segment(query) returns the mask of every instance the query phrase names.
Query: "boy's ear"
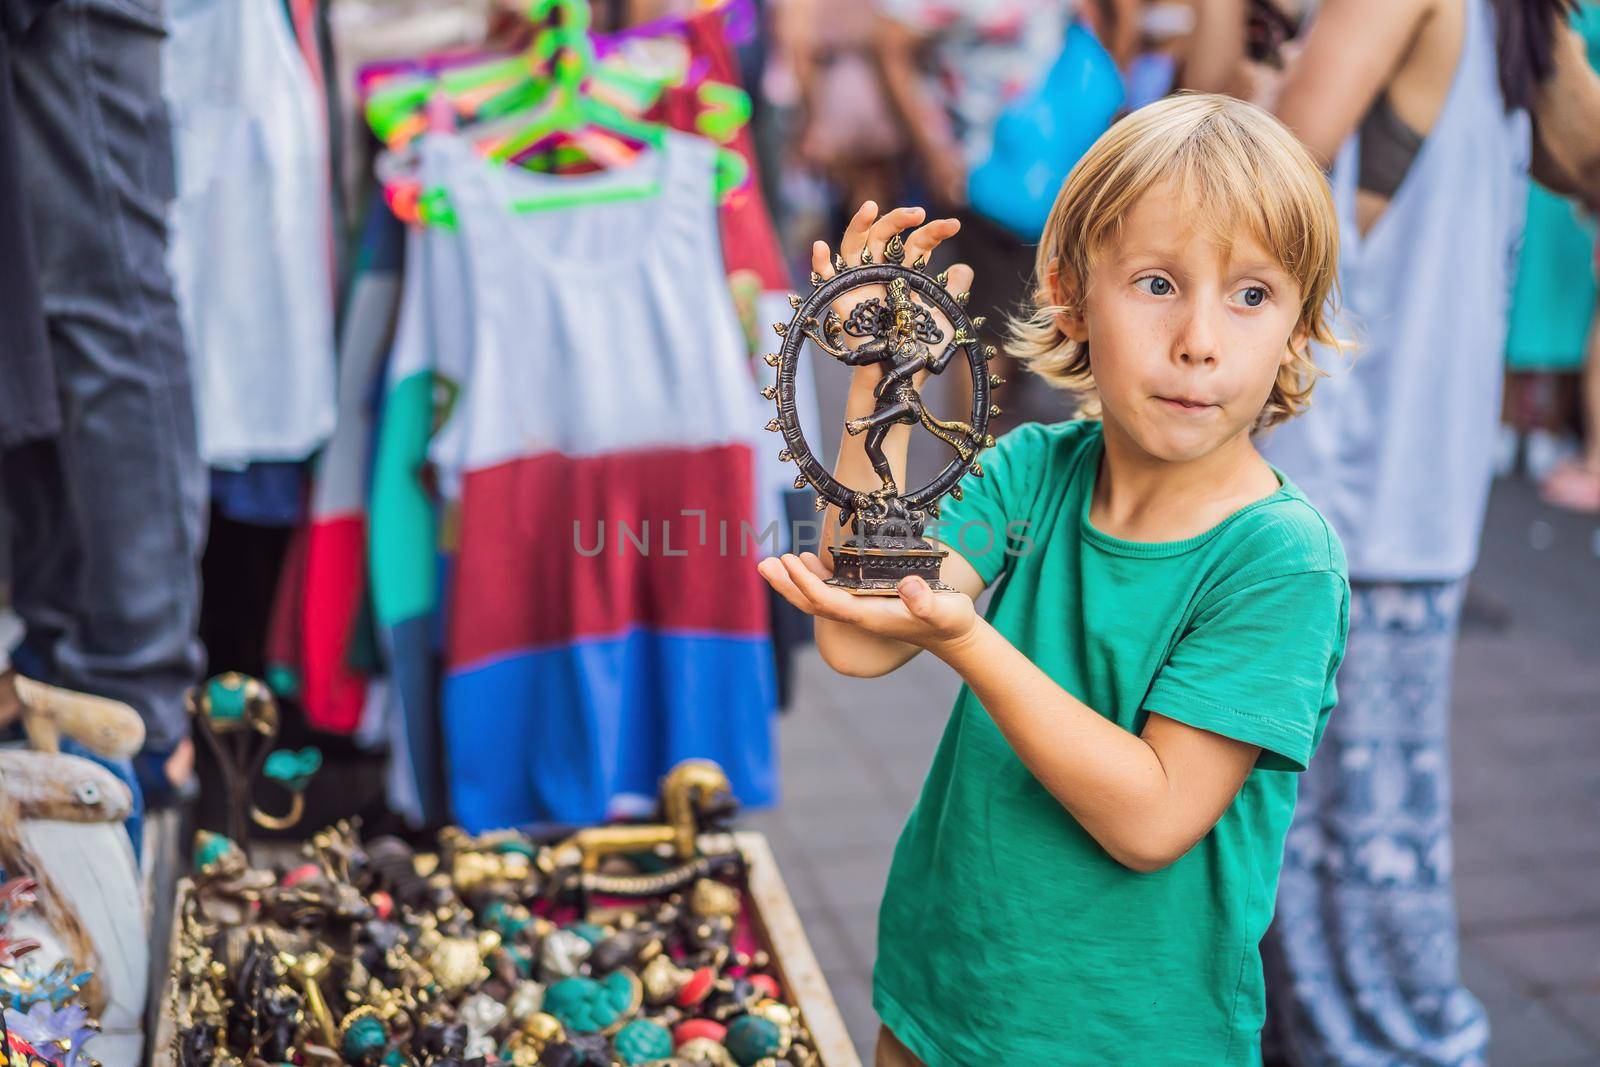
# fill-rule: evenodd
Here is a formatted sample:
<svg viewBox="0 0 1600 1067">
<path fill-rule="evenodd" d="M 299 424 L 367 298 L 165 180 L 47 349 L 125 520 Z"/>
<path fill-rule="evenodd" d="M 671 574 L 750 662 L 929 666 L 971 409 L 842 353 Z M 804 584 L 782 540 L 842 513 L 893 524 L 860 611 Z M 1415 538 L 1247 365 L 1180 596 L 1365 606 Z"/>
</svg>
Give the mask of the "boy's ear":
<svg viewBox="0 0 1600 1067">
<path fill-rule="evenodd" d="M 1069 339 L 1080 344 L 1087 342 L 1087 327 L 1081 299 L 1081 287 L 1072 272 L 1057 265 L 1050 269 L 1045 280 L 1047 291 L 1044 295 L 1054 305 L 1063 309 L 1055 313 L 1054 318 L 1057 328 Z"/>
</svg>

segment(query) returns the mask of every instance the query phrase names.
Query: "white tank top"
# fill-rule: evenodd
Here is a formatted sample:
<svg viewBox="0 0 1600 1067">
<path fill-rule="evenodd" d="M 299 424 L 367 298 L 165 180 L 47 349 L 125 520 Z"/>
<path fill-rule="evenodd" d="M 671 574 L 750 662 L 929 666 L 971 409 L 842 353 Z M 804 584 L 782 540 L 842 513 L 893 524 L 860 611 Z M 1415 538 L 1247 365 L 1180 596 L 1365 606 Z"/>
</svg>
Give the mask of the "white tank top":
<svg viewBox="0 0 1600 1067">
<path fill-rule="evenodd" d="M 299 54 L 280 0 L 169 0 L 166 9 L 169 33 L 162 55 L 163 88 L 173 114 L 177 191 L 170 218 L 169 257 L 192 367 L 200 452 L 212 466 L 237 467 L 255 461 L 304 460 L 331 435 L 337 415 L 328 161 L 322 103 Z"/>
<path fill-rule="evenodd" d="M 1318 363 L 1332 375 L 1316 384 L 1310 410 L 1262 438 L 1262 453 L 1300 486 L 1333 525 L 1345 544 L 1351 578 L 1371 581 L 1452 580 L 1465 576 L 1474 565 L 1492 471 L 1492 456 L 1500 412 L 1503 350 L 1510 294 L 1523 219 L 1531 131 L 1525 111 L 1506 112 L 1499 84 L 1493 13 L 1485 0 L 1466 0 L 1466 29 L 1460 58 L 1443 110 L 1386 211 L 1364 237 L 1354 223 L 1360 139 L 1352 135 L 1338 156 L 1331 178 L 1341 229 L 1340 282 L 1344 304 L 1337 334 L 1358 344 L 1353 359 L 1319 350 Z"/>
<path fill-rule="evenodd" d="M 648 152 L 630 167 L 581 180 L 591 192 L 654 178 L 660 191 L 652 197 L 518 214 L 507 209 L 514 201 L 551 196 L 571 187 L 574 180 L 488 163 L 460 138 L 433 135 L 424 141 L 423 173 L 448 190 L 470 263 L 471 367 L 437 367 L 464 389 L 429 450 L 449 496 L 461 473 L 544 451 L 582 456 L 660 446 L 687 447 L 740 442 L 777 452 L 774 435 L 762 433 L 768 413 L 759 393 L 724 271 L 712 182 L 716 147 L 701 138 L 669 132 L 663 150 Z M 767 522 L 776 515 L 777 497 L 765 478 L 755 491 Z"/>
</svg>

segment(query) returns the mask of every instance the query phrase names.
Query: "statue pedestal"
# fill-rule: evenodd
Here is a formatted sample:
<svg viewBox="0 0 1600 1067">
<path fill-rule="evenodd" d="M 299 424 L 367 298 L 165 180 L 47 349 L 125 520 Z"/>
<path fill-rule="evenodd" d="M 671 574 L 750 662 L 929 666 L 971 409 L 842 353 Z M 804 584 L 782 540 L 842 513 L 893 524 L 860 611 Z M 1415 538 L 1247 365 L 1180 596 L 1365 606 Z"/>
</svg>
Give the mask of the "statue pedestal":
<svg viewBox="0 0 1600 1067">
<path fill-rule="evenodd" d="M 952 589 L 939 580 L 942 559 L 948 554 L 947 550 L 929 547 L 874 547 L 851 544 L 831 549 L 834 562 L 834 575 L 826 582 L 859 595 L 898 595 L 897 587 L 900 580 L 909 575 L 918 575 L 924 578 L 933 589 L 948 591 Z"/>
</svg>

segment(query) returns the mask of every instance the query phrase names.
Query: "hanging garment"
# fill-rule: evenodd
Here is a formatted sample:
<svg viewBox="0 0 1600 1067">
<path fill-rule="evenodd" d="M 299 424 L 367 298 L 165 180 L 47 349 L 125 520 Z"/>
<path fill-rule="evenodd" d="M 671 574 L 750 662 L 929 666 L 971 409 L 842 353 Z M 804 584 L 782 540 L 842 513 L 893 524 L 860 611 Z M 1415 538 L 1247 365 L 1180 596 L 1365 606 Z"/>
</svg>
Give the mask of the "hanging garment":
<svg viewBox="0 0 1600 1067">
<path fill-rule="evenodd" d="M 1530 141 L 1528 114 L 1506 113 L 1498 81 L 1493 12 L 1484 0 L 1466 0 L 1467 25 L 1457 72 L 1440 115 L 1388 208 L 1365 235 L 1356 226 L 1355 195 L 1360 166 L 1360 137 L 1348 139 L 1330 177 L 1340 222 L 1340 286 L 1345 307 L 1335 331 L 1357 345 L 1353 358 L 1318 350 L 1317 361 L 1330 375 L 1318 383 L 1310 410 L 1263 437 L 1263 454 L 1293 479 L 1334 526 L 1347 550 L 1353 581 L 1448 581 L 1465 576 L 1474 563 L 1487 499 L 1501 405 L 1502 365 L 1514 255 L 1523 220 Z M 1446 277 L 1437 270 L 1441 262 L 1453 265 Z"/>
<path fill-rule="evenodd" d="M 215 469 L 211 471 L 210 484 L 211 503 L 222 516 L 232 521 L 261 526 L 292 527 L 302 523 L 305 512 L 306 467 L 302 462 L 270 462 L 251 463 L 242 469 Z"/>
<path fill-rule="evenodd" d="M 536 820 L 585 823 L 603 819 L 616 803 L 652 794 L 660 777 L 681 758 L 708 757 L 724 765 L 742 802 L 759 806 L 776 800 L 773 752 L 774 678 L 764 588 L 753 564 L 770 546 L 750 545 L 761 486 L 753 456 L 756 441 L 775 450 L 724 277 L 713 194 L 714 145 L 673 132 L 626 169 L 577 178 L 543 175 L 487 163 L 459 138 L 429 137 L 423 163 L 451 193 L 470 280 L 471 346 L 434 365 L 448 406 L 429 450 L 444 497 L 459 504 L 458 537 L 448 596 L 443 714 L 454 815 L 471 830 Z M 517 214 L 513 202 L 636 187 L 645 178 L 656 195 Z"/>
<path fill-rule="evenodd" d="M 389 670 L 385 719 L 390 756 L 387 782 L 389 807 L 416 824 L 437 822 L 446 816 L 445 755 L 439 718 L 440 641 L 445 563 L 440 537 L 440 507 L 427 451 L 436 423 L 436 385 L 445 367 L 459 374 L 466 363 L 462 348 L 472 341 L 470 296 L 460 233 L 432 226 L 406 231 L 405 268 L 394 342 L 387 364 L 374 437 L 367 544 L 373 616 L 382 657 Z"/>
<path fill-rule="evenodd" d="M 178 192 L 171 218 L 171 263 L 192 361 L 202 457 L 212 466 L 237 467 L 256 460 L 303 460 L 327 438 L 335 421 L 335 371 L 330 258 L 330 213 L 325 132 L 320 103 L 300 57 L 280 0 L 171 0 L 168 10 L 170 36 L 163 50 L 163 83 L 174 115 Z"/>
<path fill-rule="evenodd" d="M 293 591 L 299 616 L 298 645 L 288 656 L 300 674 L 300 702 L 309 721 L 320 730 L 351 733 L 358 725 L 367 702 L 368 677 L 352 664 L 367 599 L 367 525 L 368 469 L 374 430 L 374 397 L 393 338 L 400 297 L 403 229 L 380 201 L 370 207 L 353 280 L 346 302 L 340 341 L 339 415 L 335 430 L 316 465 L 305 548 L 304 586 Z"/>
</svg>

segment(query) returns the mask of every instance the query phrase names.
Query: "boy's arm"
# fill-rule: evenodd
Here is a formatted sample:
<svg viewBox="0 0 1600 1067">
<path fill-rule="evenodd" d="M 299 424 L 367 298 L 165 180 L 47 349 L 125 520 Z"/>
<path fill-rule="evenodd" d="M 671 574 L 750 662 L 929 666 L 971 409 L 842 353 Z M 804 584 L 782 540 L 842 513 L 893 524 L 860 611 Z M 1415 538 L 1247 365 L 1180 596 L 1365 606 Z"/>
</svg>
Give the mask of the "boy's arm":
<svg viewBox="0 0 1600 1067">
<path fill-rule="evenodd" d="M 1233 800 L 1256 763 L 1261 748 L 1151 713 L 1141 736 L 1130 733 L 1072 696 L 981 618 L 964 638 L 935 648 L 937 654 L 959 672 L 1026 767 L 1116 861 L 1136 871 L 1149 872 L 1167 866 L 1189 851 L 1215 824 Z"/>
</svg>

